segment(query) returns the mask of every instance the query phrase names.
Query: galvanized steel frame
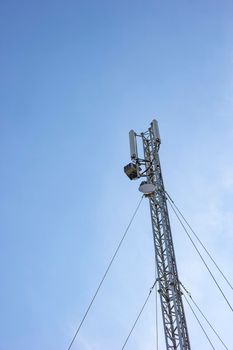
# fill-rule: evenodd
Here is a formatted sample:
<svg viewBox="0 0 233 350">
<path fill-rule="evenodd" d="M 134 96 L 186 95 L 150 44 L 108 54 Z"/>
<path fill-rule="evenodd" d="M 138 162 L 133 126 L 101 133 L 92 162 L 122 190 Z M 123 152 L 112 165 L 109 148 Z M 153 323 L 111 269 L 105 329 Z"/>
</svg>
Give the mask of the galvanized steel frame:
<svg viewBox="0 0 233 350">
<path fill-rule="evenodd" d="M 176 262 L 173 242 L 170 224 L 162 175 L 159 157 L 159 143 L 154 134 L 153 128 L 151 126 L 146 133 L 141 133 L 144 153 L 147 181 L 154 184 L 156 187 L 155 193 L 149 196 L 153 235 L 155 252 L 155 257 L 159 287 L 160 298 L 166 345 L 167 350 L 191 350 L 182 298 L 182 293 L 180 289 L 177 267 Z"/>
</svg>

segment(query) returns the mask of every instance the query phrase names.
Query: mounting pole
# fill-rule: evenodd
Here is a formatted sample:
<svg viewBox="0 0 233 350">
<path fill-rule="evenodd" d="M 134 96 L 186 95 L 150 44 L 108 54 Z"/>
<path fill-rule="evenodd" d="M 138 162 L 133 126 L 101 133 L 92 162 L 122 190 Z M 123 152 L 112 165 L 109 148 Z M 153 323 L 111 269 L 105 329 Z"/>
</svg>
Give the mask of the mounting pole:
<svg viewBox="0 0 233 350">
<path fill-rule="evenodd" d="M 171 230 L 168 210 L 159 157 L 159 148 L 161 143 L 157 121 L 153 120 L 148 130 L 137 135 L 132 129 L 130 132 L 130 146 L 132 163 L 128 164 L 124 169 L 126 174 L 131 180 L 143 177 L 147 180 L 142 182 L 139 189 L 149 199 L 152 225 L 153 236 L 155 252 L 155 260 L 158 279 L 160 299 L 166 346 L 166 350 L 191 350 L 190 345 L 181 291 L 179 281 Z M 141 138 L 144 154 L 142 158 L 138 158 L 137 145 L 137 139 Z"/>
</svg>

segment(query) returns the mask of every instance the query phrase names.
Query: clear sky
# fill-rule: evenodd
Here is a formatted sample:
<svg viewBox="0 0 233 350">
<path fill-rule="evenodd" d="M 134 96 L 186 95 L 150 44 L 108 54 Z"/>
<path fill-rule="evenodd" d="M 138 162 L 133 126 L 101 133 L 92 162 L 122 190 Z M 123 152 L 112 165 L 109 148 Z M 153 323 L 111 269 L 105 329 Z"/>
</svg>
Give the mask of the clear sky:
<svg viewBox="0 0 233 350">
<path fill-rule="evenodd" d="M 162 138 L 161 157 L 166 188 L 171 194 L 229 277 L 233 280 L 232 258 L 233 254 L 233 169 L 232 154 L 233 132 L 233 2 L 212 0 L 123 0 L 17 1 L 7 0 L 0 3 L 0 40 L 1 44 L 0 73 L 1 112 L 0 143 L 1 170 L 0 175 L 0 231 L 1 243 L 0 266 L 0 350 L 65 350 L 84 312 L 108 262 L 139 200 L 138 183 L 128 181 L 122 169 L 129 160 L 128 131 L 132 128 L 139 132 L 146 130 L 155 115 L 158 119 Z M 145 199 L 123 247 L 73 348 L 81 350 L 119 350 L 153 282 L 154 274 L 153 247 L 148 204 Z M 171 218 L 180 277 L 231 347 L 233 316 L 214 287 L 199 259 L 176 222 Z M 152 298 L 127 347 L 130 350 L 155 350 L 154 319 L 154 299 Z M 204 350 L 210 348 L 188 310 L 187 315 L 193 349 Z M 160 320 L 160 350 L 164 350 L 162 325 Z M 232 292 L 220 281 L 233 303 Z"/>
</svg>

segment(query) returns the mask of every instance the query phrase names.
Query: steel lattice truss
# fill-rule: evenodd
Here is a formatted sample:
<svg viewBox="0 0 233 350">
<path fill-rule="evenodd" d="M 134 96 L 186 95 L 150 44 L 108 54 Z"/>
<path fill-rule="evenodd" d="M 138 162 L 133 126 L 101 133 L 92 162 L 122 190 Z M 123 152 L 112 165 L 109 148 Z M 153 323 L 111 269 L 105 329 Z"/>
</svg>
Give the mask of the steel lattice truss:
<svg viewBox="0 0 233 350">
<path fill-rule="evenodd" d="M 132 180 L 144 177 L 147 181 L 142 182 L 139 189 L 149 198 L 153 235 L 155 252 L 155 258 L 160 298 L 166 345 L 167 350 L 191 350 L 182 298 L 182 293 L 180 287 L 174 249 L 167 205 L 159 157 L 160 138 L 157 120 L 153 120 L 148 131 L 137 135 L 132 129 L 129 134 L 130 142 L 130 150 L 132 162 L 125 166 L 124 170 L 128 177 Z M 137 141 L 137 137 L 142 140 L 144 154 L 142 158 L 138 158 Z"/>
<path fill-rule="evenodd" d="M 177 269 L 173 242 L 164 188 L 158 152 L 159 147 L 151 127 L 147 132 L 141 134 L 143 142 L 145 160 L 148 165 L 146 173 L 148 182 L 153 183 L 156 187 L 154 194 L 149 197 L 152 223 L 155 252 L 155 257 L 157 268 L 158 281 L 165 335 L 167 349 L 178 349 L 187 350 L 191 349 L 189 341 L 188 333 L 182 299 L 182 294 L 180 288 Z"/>
</svg>

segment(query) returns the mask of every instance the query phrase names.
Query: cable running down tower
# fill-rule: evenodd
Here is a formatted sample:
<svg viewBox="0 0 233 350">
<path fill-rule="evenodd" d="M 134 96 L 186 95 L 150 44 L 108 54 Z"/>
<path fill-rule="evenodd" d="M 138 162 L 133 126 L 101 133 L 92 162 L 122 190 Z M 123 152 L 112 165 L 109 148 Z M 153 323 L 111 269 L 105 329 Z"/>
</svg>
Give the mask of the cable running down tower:
<svg viewBox="0 0 233 350">
<path fill-rule="evenodd" d="M 166 347 L 167 350 L 191 350 L 182 298 L 182 294 L 179 281 L 169 217 L 166 200 L 166 195 L 164 187 L 159 157 L 159 150 L 161 142 L 157 120 L 153 120 L 150 125 L 149 129 L 145 132 L 138 134 L 133 130 L 129 131 L 130 151 L 132 162 L 125 166 L 124 170 L 127 176 L 132 180 L 144 177 L 144 181 L 140 185 L 139 189 L 149 199 L 155 254 L 155 258 L 159 289 L 164 330 Z M 142 142 L 143 154 L 141 158 L 138 155 L 137 139 Z"/>
</svg>

